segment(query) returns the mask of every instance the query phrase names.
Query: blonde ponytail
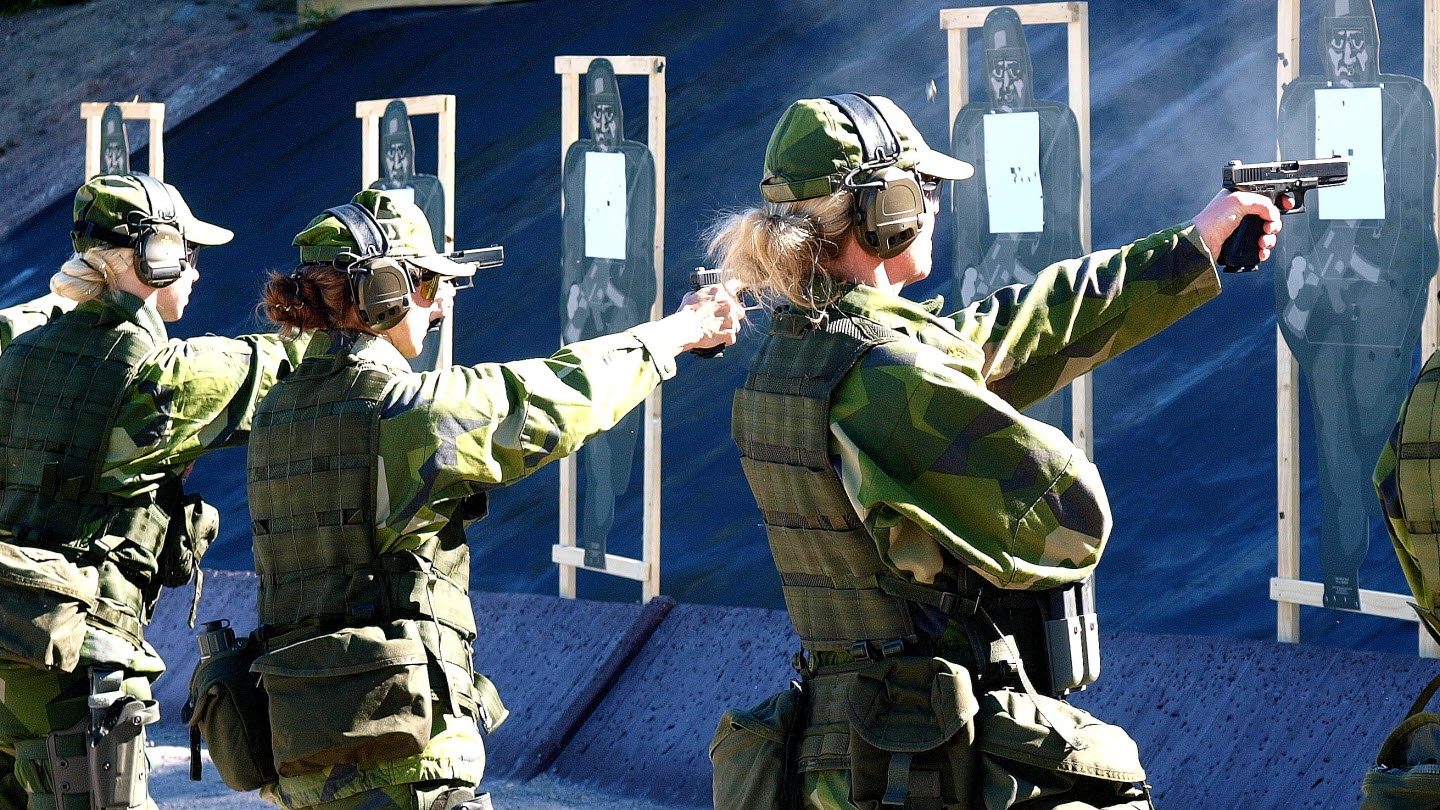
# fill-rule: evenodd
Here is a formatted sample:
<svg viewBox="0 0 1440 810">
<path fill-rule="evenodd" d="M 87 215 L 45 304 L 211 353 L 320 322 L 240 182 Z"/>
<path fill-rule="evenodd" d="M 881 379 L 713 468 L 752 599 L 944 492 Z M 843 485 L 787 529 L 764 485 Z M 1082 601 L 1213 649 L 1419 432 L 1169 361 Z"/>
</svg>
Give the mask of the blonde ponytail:
<svg viewBox="0 0 1440 810">
<path fill-rule="evenodd" d="M 54 294 L 79 302 L 85 302 L 101 296 L 109 297 L 113 295 L 119 277 L 134 270 L 135 252 L 132 248 L 96 247 L 73 255 L 50 279 L 50 289 Z"/>
<path fill-rule="evenodd" d="M 785 301 L 802 309 L 816 310 L 825 308 L 838 297 L 826 268 L 839 254 L 841 244 L 852 223 L 852 194 L 842 190 L 825 197 L 786 203 L 765 203 L 760 207 L 728 214 L 713 226 L 707 234 L 711 258 L 739 279 L 770 307 Z"/>
</svg>

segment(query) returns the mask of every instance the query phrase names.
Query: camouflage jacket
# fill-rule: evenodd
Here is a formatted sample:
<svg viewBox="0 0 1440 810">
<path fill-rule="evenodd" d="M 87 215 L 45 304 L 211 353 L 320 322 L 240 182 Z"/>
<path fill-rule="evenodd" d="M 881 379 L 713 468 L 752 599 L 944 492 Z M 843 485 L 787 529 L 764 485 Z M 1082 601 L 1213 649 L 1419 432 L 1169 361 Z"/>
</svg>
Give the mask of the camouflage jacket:
<svg viewBox="0 0 1440 810">
<path fill-rule="evenodd" d="M 1020 411 L 1171 324 L 1218 293 L 1221 285 L 1209 252 L 1190 225 L 1165 230 L 1116 250 L 1102 251 L 1049 266 L 1030 284 L 1005 287 L 949 316 L 936 316 L 943 302 L 916 303 L 864 286 L 849 287 L 835 306 L 846 313 L 866 317 L 910 337 L 871 349 L 837 386 L 830 410 L 832 446 L 846 491 L 889 567 L 927 585 L 956 557 L 1002 588 L 1045 589 L 1085 578 L 1098 562 L 1112 524 L 1108 502 L 1096 468 L 1058 429 L 1022 415 Z"/>
<path fill-rule="evenodd" d="M 315 333 L 305 357 L 331 357 L 343 351 L 396 371 L 380 402 L 379 453 L 383 473 L 377 480 L 376 551 L 382 553 L 418 549 L 446 526 L 460 501 L 471 494 L 516 482 L 548 463 L 575 452 L 586 440 L 615 425 L 663 380 L 675 376 L 674 358 L 650 349 L 647 324 L 622 333 L 570 344 L 549 358 L 453 367 L 431 372 L 414 372 L 390 342 L 345 331 Z M 343 799 L 376 788 L 436 779 L 479 784 L 484 770 L 483 740 L 473 718 L 445 715 L 437 718 L 432 738 L 419 755 L 383 761 L 329 766 L 319 771 L 290 776 L 261 788 L 261 796 L 280 807 L 297 808 Z"/>
<path fill-rule="evenodd" d="M 1433 636 L 1440 640 L 1440 612 L 1437 608 L 1437 593 L 1440 589 L 1440 570 L 1436 570 L 1436 537 L 1440 524 L 1433 520 L 1436 482 L 1428 472 L 1434 451 L 1425 447 L 1418 456 L 1412 456 L 1414 468 L 1405 474 L 1400 470 L 1401 449 L 1407 412 L 1416 393 L 1413 389 L 1399 409 L 1399 420 L 1382 450 L 1373 474 L 1373 481 L 1399 562 L 1416 601 L 1413 606 Z M 1415 384 L 1430 383 L 1426 395 L 1433 396 L 1433 385 L 1440 380 L 1440 351 L 1428 358 Z M 1427 441 L 1433 432 L 1425 429 L 1434 415 L 1419 407 L 1425 400 L 1417 400 L 1417 412 L 1413 415 L 1423 424 L 1411 427 L 1411 442 Z M 1411 519 L 1407 517 L 1407 505 L 1401 495 L 1402 483 L 1413 494 L 1409 505 Z"/>
<path fill-rule="evenodd" d="M 73 306 L 77 311 L 111 309 L 148 331 L 158 345 L 141 364 L 127 392 L 108 444 L 99 482 L 100 490 L 126 499 L 153 491 L 168 477 L 181 476 L 192 462 L 207 452 L 246 443 L 255 406 L 277 379 L 296 365 L 307 341 L 283 341 L 273 335 L 250 335 L 237 338 L 206 336 L 184 340 L 170 339 L 156 310 L 130 294 L 119 292 L 114 301 L 97 299 Z M 7 346 L 16 336 L 43 325 L 72 307 L 54 295 L 0 310 L 0 346 Z M 92 626 L 86 640 L 85 658 L 125 664 L 137 672 L 159 673 L 164 665 L 149 651 L 135 651 L 132 644 Z"/>
<path fill-rule="evenodd" d="M 613 426 L 663 380 L 675 375 L 674 360 L 649 350 L 642 326 L 628 332 L 570 344 L 549 358 L 453 367 L 431 372 L 414 372 L 390 342 L 340 331 L 315 333 L 305 357 L 325 357 L 343 350 L 397 371 L 381 403 L 379 453 L 385 467 L 377 502 L 381 516 L 376 532 L 377 553 L 415 549 L 445 526 L 450 509 L 441 508 L 477 492 L 517 482 L 545 464 L 575 452 L 587 439 Z"/>
<path fill-rule="evenodd" d="M 165 473 L 177 474 L 206 452 L 245 444 L 255 406 L 278 378 L 297 365 L 306 340 L 285 341 L 274 335 L 257 334 L 231 338 L 210 335 L 182 340 L 169 338 L 157 311 L 129 293 L 117 292 L 114 302 L 98 299 L 76 305 L 77 311 L 113 309 L 149 332 L 159 347 L 141 364 L 120 411 L 101 474 L 101 491 L 121 497 L 134 497 L 153 490 Z M 5 346 L 16 336 L 44 324 L 64 310 L 48 296 L 0 311 L 0 339 Z"/>
</svg>

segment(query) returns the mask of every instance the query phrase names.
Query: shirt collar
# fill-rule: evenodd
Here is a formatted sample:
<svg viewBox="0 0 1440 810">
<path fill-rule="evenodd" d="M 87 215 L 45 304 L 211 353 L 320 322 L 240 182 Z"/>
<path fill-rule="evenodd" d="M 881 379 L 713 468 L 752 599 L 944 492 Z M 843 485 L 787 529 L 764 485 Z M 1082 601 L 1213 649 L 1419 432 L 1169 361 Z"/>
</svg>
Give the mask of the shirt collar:
<svg viewBox="0 0 1440 810">
<path fill-rule="evenodd" d="M 168 333 L 165 325 L 153 304 L 130 293 L 117 289 L 109 296 L 100 296 L 78 304 L 76 310 L 93 312 L 99 315 L 114 317 L 131 322 L 141 327 L 157 342 L 163 343 L 168 340 Z"/>
<path fill-rule="evenodd" d="M 940 323 L 935 314 L 943 307 L 943 298 L 937 297 L 920 304 L 895 294 L 886 293 L 868 285 L 847 283 L 840 286 L 841 294 L 834 307 L 848 314 L 863 316 L 889 328 L 915 335 L 926 327 Z"/>
<path fill-rule="evenodd" d="M 347 329 L 317 331 L 308 346 L 304 358 L 331 358 L 346 354 L 387 367 L 403 371 L 411 370 L 410 365 L 392 343 L 378 335 Z"/>
</svg>

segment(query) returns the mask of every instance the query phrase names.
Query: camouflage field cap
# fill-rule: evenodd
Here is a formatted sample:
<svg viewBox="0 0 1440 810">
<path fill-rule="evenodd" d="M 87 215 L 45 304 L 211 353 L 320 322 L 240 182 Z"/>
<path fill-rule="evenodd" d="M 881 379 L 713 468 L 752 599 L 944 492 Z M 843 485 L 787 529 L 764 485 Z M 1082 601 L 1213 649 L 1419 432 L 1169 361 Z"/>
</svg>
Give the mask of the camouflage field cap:
<svg viewBox="0 0 1440 810">
<path fill-rule="evenodd" d="M 134 220 L 152 215 L 156 204 L 150 199 L 140 181 L 129 175 L 102 175 L 92 178 L 80 187 L 75 196 L 73 208 L 74 223 L 89 223 L 124 237 L 134 237 L 140 229 Z M 186 241 L 194 245 L 211 246 L 226 244 L 234 237 L 232 231 L 200 220 L 195 217 L 177 189 L 166 182 L 165 187 L 168 191 L 175 209 L 176 219 Z M 95 247 L 113 247 L 113 243 L 102 238 L 72 234 L 72 248 L 79 253 Z"/>
<path fill-rule="evenodd" d="M 826 196 L 841 188 L 841 181 L 847 173 L 861 165 L 863 150 L 854 124 L 836 104 L 824 98 L 801 99 L 790 106 L 775 127 L 766 150 L 761 194 L 769 202 L 785 202 Z M 900 156 L 896 166 L 940 179 L 963 180 L 975 174 L 970 164 L 931 149 L 905 113 L 889 99 L 881 96 L 869 96 L 899 140 Z"/>
<path fill-rule="evenodd" d="M 351 201 L 372 213 L 384 232 L 388 242 L 386 256 L 403 259 L 405 263 L 418 269 L 452 277 L 466 277 L 475 275 L 476 265 L 455 262 L 434 250 L 432 233 L 425 215 L 417 205 L 383 190 L 367 189 L 356 194 Z M 333 215 L 326 213 L 314 218 L 295 238 L 292 245 L 300 248 L 300 261 L 306 263 L 330 263 L 343 253 L 358 253 L 358 242 L 345 225 Z"/>
</svg>

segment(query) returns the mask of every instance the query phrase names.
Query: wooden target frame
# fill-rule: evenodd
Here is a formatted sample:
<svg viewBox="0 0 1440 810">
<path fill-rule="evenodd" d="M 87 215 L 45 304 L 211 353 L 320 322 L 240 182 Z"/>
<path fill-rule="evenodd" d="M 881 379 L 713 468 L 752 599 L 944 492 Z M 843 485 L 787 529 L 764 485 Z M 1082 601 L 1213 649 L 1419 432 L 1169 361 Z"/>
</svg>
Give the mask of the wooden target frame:
<svg viewBox="0 0 1440 810">
<path fill-rule="evenodd" d="M 148 174 L 158 180 L 164 181 L 164 136 L 165 104 L 158 102 L 113 102 L 120 109 L 124 121 L 134 120 L 147 121 L 149 125 L 148 135 L 149 163 Z M 93 178 L 99 171 L 102 134 L 101 128 L 103 114 L 112 102 L 83 102 L 79 113 L 86 126 L 85 179 Z"/>
<path fill-rule="evenodd" d="M 1277 459 L 1277 575 L 1270 580 L 1269 595 L 1277 604 L 1277 641 L 1292 643 L 1300 642 L 1300 606 L 1323 607 L 1323 583 L 1301 580 L 1300 511 L 1300 457 L 1299 368 L 1278 326 L 1276 332 Z M 1301 0 L 1277 0 L 1276 113 L 1286 85 L 1300 76 Z M 1413 595 L 1358 589 L 1361 608 L 1356 612 L 1418 623 L 1419 655 L 1431 658 L 1440 657 L 1440 650 L 1410 606 Z M 1434 98 L 1440 98 L 1440 0 L 1424 0 L 1424 82 Z M 1437 279 L 1431 279 L 1420 339 L 1423 360 L 1440 347 L 1440 314 L 1437 310 Z M 1440 178 L 1437 178 L 1436 199 L 1440 201 Z M 1440 231 L 1440 213 L 1437 213 L 1436 229 Z"/>
<path fill-rule="evenodd" d="M 1092 250 L 1091 237 L 1090 61 L 1089 52 L 1088 2 L 1051 2 L 1044 3 L 941 9 L 939 26 L 947 32 L 949 113 L 947 128 L 952 138 L 955 119 L 969 99 L 969 32 L 983 27 L 986 16 L 995 8 L 1008 7 L 1015 11 L 1024 25 L 1062 24 L 1067 26 L 1068 82 L 1068 104 L 1077 119 L 1081 160 L 1080 233 L 1082 250 L 1087 253 Z M 1093 392 L 1091 376 L 1087 374 L 1070 383 L 1071 397 L 1072 441 L 1090 458 L 1094 458 L 1093 412 Z"/>
<path fill-rule="evenodd" d="M 456 102 L 454 94 L 430 95 L 357 101 L 355 107 L 355 114 L 362 124 L 361 189 L 367 188 L 380 178 L 380 122 L 387 106 L 396 99 L 405 103 L 408 116 L 433 115 L 438 116 L 437 137 L 437 175 L 445 195 L 443 252 L 453 252 L 455 248 L 454 222 L 455 208 L 455 162 Z M 453 317 L 442 320 L 436 364 L 438 369 L 453 365 Z"/>
<path fill-rule="evenodd" d="M 638 581 L 642 584 L 642 602 L 647 603 L 660 593 L 662 396 L 658 386 L 644 402 L 643 505 L 642 559 L 637 559 L 606 553 L 604 570 L 584 565 L 584 549 L 578 545 L 577 507 L 578 501 L 578 466 L 575 454 L 560 460 L 559 507 L 559 542 L 552 547 L 552 559 L 559 567 L 559 595 L 563 598 L 575 599 L 578 568 Z M 650 315 L 653 320 L 663 317 L 666 136 L 666 59 L 662 56 L 556 56 L 554 70 L 561 78 L 561 167 L 570 146 L 579 139 L 581 106 L 580 77 L 587 72 L 593 59 L 609 59 L 617 76 L 648 76 L 648 105 L 647 144 L 654 161 L 656 205 L 654 241 L 654 265 L 656 292 Z"/>
</svg>

